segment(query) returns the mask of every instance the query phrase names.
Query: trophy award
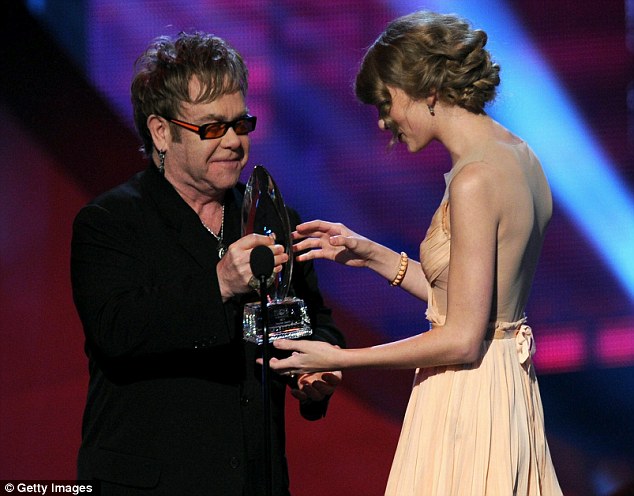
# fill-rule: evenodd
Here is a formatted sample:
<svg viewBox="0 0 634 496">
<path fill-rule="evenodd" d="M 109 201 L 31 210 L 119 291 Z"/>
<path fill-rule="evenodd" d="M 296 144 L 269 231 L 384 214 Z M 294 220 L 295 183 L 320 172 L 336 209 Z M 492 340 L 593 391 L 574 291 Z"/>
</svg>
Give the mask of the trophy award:
<svg viewBox="0 0 634 496">
<path fill-rule="evenodd" d="M 275 242 L 282 245 L 290 259 L 285 263 L 281 272 L 273 274 L 267 281 L 267 306 L 269 343 L 278 339 L 290 339 L 302 337 L 313 334 L 304 300 L 288 296 L 293 266 L 292 240 L 288 213 L 279 190 L 268 171 L 262 165 L 256 165 L 247 183 L 242 206 L 242 235 L 252 234 L 275 235 Z M 249 303 L 245 305 L 243 316 L 243 336 L 245 340 L 259 344 L 263 344 L 261 308 L 261 303 Z M 259 289 L 259 281 L 254 279 L 253 289 Z"/>
</svg>

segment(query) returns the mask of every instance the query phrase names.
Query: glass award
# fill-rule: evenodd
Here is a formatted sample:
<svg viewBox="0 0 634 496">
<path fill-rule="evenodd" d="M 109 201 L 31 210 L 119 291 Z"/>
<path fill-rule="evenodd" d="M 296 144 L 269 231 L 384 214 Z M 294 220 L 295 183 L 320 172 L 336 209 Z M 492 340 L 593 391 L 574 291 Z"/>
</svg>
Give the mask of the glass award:
<svg viewBox="0 0 634 496">
<path fill-rule="evenodd" d="M 279 190 L 269 172 L 262 165 L 256 165 L 247 183 L 242 206 L 242 236 L 254 233 L 264 235 L 274 234 L 276 244 L 282 245 L 290 259 L 284 264 L 281 272 L 273 274 L 267 281 L 267 306 L 269 343 L 278 339 L 290 339 L 302 337 L 313 334 L 306 306 L 303 300 L 288 296 L 293 267 L 293 259 L 291 229 L 287 210 Z M 262 327 L 261 304 L 258 302 L 245 304 L 243 316 L 243 336 L 246 341 L 262 344 L 264 340 Z M 255 280 L 254 289 L 259 289 L 259 282 Z"/>
</svg>

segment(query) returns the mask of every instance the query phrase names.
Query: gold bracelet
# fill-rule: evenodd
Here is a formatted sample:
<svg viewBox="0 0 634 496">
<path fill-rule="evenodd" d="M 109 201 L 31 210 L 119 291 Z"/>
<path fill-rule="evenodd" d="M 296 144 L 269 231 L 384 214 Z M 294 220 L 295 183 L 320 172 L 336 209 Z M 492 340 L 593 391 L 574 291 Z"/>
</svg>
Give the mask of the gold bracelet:
<svg viewBox="0 0 634 496">
<path fill-rule="evenodd" d="M 398 271 L 394 279 L 390 283 L 391 286 L 400 286 L 405 276 L 408 266 L 408 257 L 405 252 L 401 252 L 400 262 Z"/>
</svg>

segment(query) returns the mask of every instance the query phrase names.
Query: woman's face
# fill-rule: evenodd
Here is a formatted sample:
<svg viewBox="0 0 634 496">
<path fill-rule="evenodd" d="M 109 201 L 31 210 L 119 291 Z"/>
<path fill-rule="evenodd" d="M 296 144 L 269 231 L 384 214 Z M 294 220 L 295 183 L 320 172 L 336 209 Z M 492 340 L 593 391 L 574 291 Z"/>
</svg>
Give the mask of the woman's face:
<svg viewBox="0 0 634 496">
<path fill-rule="evenodd" d="M 411 153 L 416 153 L 425 147 L 434 137 L 433 131 L 434 123 L 433 119 L 425 102 L 420 100 L 414 100 L 405 93 L 402 89 L 389 86 L 387 87 L 391 97 L 391 106 L 389 116 L 395 129 L 398 140 L 406 145 Z M 387 130 L 386 122 L 380 118 L 378 124 L 382 130 Z"/>
</svg>

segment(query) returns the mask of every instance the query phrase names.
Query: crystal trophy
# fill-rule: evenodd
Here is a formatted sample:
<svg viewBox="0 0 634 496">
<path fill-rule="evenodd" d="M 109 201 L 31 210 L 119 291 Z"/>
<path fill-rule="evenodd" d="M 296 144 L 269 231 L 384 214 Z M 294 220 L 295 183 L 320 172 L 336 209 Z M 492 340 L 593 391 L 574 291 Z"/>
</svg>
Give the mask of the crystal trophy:
<svg viewBox="0 0 634 496">
<path fill-rule="evenodd" d="M 279 189 L 268 171 L 262 165 L 256 165 L 247 183 L 242 206 L 242 235 L 253 234 L 274 235 L 276 244 L 282 245 L 290 259 L 284 264 L 281 272 L 273 274 L 267 281 L 267 303 L 269 343 L 278 339 L 290 339 L 302 337 L 313 334 L 306 306 L 303 300 L 288 296 L 293 266 L 292 240 L 288 213 Z M 245 304 L 243 316 L 243 336 L 246 341 L 262 344 L 264 340 L 262 333 L 261 304 L 258 302 Z M 254 289 L 259 289 L 259 281 L 255 281 Z"/>
</svg>

